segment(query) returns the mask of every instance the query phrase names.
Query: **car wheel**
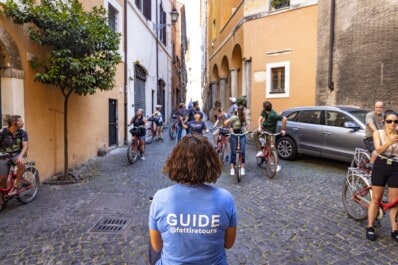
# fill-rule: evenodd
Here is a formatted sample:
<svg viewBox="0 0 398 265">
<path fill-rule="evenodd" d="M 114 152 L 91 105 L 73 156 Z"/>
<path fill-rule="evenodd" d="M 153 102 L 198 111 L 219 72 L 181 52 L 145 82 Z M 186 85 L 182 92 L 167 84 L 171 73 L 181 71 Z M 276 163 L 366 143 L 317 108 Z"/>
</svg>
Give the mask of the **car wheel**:
<svg viewBox="0 0 398 265">
<path fill-rule="evenodd" d="M 297 146 L 295 142 L 289 137 L 283 136 L 278 139 L 276 145 L 278 155 L 281 159 L 288 160 L 293 160 L 296 158 L 297 152 Z"/>
</svg>

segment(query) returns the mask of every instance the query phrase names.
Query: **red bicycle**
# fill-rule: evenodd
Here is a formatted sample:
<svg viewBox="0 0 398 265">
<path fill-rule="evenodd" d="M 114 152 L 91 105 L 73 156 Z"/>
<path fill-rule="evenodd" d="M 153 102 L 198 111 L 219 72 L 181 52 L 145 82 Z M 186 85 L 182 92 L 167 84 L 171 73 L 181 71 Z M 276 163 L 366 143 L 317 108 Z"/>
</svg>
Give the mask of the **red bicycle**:
<svg viewBox="0 0 398 265">
<path fill-rule="evenodd" d="M 18 201 L 23 204 L 26 204 L 32 201 L 36 198 L 38 191 L 40 182 L 38 170 L 34 167 L 35 165 L 34 161 L 29 161 L 25 163 L 25 168 L 23 173 L 20 179 L 17 189 L 17 193 L 14 195 L 2 195 L 9 193 L 13 187 L 13 184 L 16 178 L 17 174 L 17 164 L 10 160 L 10 155 L 7 153 L 0 153 L 0 159 L 4 160 L 8 160 L 7 162 L 9 166 L 9 173 L 7 179 L 7 187 L 5 188 L 0 187 L 1 196 L 3 196 L 5 203 L 10 200 L 15 196 Z"/>
<path fill-rule="evenodd" d="M 240 141 L 241 136 L 245 136 L 247 134 L 251 132 L 247 131 L 245 132 L 240 134 L 236 134 L 232 132 L 229 134 L 236 136 L 237 138 L 236 158 L 235 169 L 235 174 L 238 184 L 241 180 L 241 166 L 242 162 L 241 147 Z"/>
<path fill-rule="evenodd" d="M 172 120 L 171 125 L 169 131 L 169 135 L 171 140 L 175 140 L 177 135 L 178 127 L 178 119 L 177 115 L 173 114 L 172 116 Z"/>
<path fill-rule="evenodd" d="M 342 192 L 342 198 L 344 207 L 350 217 L 358 221 L 362 221 L 367 219 L 368 215 L 368 209 L 371 201 L 372 195 L 372 191 L 370 178 L 370 174 L 363 171 L 362 169 L 354 167 L 349 167 L 345 183 L 344 181 Z M 385 195 L 380 203 L 378 213 L 376 220 L 379 223 L 384 214 L 391 208 L 398 205 L 398 198 L 391 202 L 387 201 L 386 197 Z M 398 214 L 395 219 L 398 221 Z"/>
<path fill-rule="evenodd" d="M 150 122 L 150 124 L 148 128 L 146 130 L 145 140 L 147 144 L 151 144 L 156 136 L 157 127 L 156 124 L 157 118 L 152 116 L 147 119 L 148 122 Z"/>
<path fill-rule="evenodd" d="M 281 133 L 273 133 L 266 131 L 262 130 L 260 134 L 260 136 L 262 136 L 266 135 L 266 142 L 263 146 L 263 156 L 256 156 L 256 161 L 258 166 L 261 167 L 264 162 L 266 162 L 266 170 L 268 177 L 272 179 L 276 174 L 278 170 L 279 163 L 279 159 L 276 151 L 275 150 L 275 137 L 279 135 Z"/>
<path fill-rule="evenodd" d="M 133 127 L 130 131 L 130 132 L 132 135 L 132 143 L 128 146 L 127 155 L 128 160 L 130 163 L 131 164 L 135 163 L 138 157 L 140 142 L 142 141 L 140 137 L 144 135 L 145 135 L 145 127 L 143 126 L 139 126 L 137 127 Z"/>
<path fill-rule="evenodd" d="M 221 161 L 222 162 L 228 162 L 228 155 L 225 155 L 227 150 L 228 145 L 227 140 L 230 135 L 230 131 L 229 128 L 225 128 L 221 127 L 220 126 L 219 131 L 217 138 L 217 145 L 216 143 L 217 148 L 216 150 Z"/>
</svg>

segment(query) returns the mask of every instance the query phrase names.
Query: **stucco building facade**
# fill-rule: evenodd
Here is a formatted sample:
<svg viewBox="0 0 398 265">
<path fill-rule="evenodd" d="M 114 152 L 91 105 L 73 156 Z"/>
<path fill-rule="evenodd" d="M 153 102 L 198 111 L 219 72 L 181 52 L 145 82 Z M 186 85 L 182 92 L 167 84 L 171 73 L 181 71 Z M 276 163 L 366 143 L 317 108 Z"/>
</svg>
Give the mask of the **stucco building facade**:
<svg viewBox="0 0 398 265">
<path fill-rule="evenodd" d="M 286 1 L 285 5 L 277 7 L 273 6 L 271 1 L 262 1 L 258 0 L 246 1 L 238 0 L 223 2 L 222 6 L 218 0 L 206 0 L 207 21 L 205 42 L 207 49 L 206 58 L 205 89 L 203 94 L 205 105 L 205 110 L 209 111 L 218 100 L 224 109 L 229 108 L 229 97 L 244 97 L 247 101 L 247 116 L 252 128 L 257 127 L 257 119 L 261 111 L 263 101 L 270 100 L 277 112 L 289 107 L 314 104 L 315 100 L 317 40 L 317 1 L 301 0 Z"/>
<path fill-rule="evenodd" d="M 0 16 L 0 43 L 2 59 L 0 63 L 1 91 L 1 110 L 2 126 L 6 126 L 5 118 L 9 115 L 22 114 L 29 137 L 28 159 L 35 161 L 42 180 L 63 170 L 64 156 L 64 127 L 63 110 L 64 98 L 60 90 L 56 87 L 33 81 L 35 72 L 28 63 L 33 56 L 41 58 L 45 55 L 46 50 L 31 41 L 28 36 L 26 26 L 18 26 L 3 16 Z M 78 165 L 92 157 L 96 156 L 99 148 L 107 149 L 112 146 L 116 146 L 123 143 L 124 129 L 123 112 L 124 104 L 124 62 L 117 66 L 114 89 L 106 92 L 97 91 L 96 95 L 88 96 L 79 96 L 74 94 L 70 97 L 68 114 L 69 162 L 70 166 Z M 119 32 L 123 32 L 122 16 L 123 12 L 123 0 L 87 0 L 82 2 L 85 8 L 90 8 L 95 5 L 103 5 L 106 9 L 114 8 L 114 18 Z M 124 58 L 123 36 L 121 37 L 120 53 Z"/>
</svg>

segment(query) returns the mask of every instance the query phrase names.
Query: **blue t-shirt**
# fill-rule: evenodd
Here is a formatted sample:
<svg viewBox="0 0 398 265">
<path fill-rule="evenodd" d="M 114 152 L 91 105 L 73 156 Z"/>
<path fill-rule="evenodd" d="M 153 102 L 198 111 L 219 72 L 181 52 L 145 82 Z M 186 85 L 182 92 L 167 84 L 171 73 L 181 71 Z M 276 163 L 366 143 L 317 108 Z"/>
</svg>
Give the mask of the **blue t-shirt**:
<svg viewBox="0 0 398 265">
<path fill-rule="evenodd" d="M 163 246 L 161 258 L 156 264 L 192 264 L 209 265 L 213 264 L 221 265 L 228 264 L 224 247 L 224 240 L 226 228 L 237 226 L 236 210 L 232 196 L 229 192 L 224 189 L 204 184 L 190 186 L 190 185 L 177 184 L 170 187 L 160 190 L 155 194 L 151 205 L 149 219 L 149 227 L 160 232 L 163 240 Z"/>
<path fill-rule="evenodd" d="M 191 121 L 188 123 L 188 127 L 189 129 L 191 134 L 197 134 L 202 135 L 203 131 L 207 129 L 205 122 L 203 121 L 195 122 L 197 121 Z"/>
</svg>

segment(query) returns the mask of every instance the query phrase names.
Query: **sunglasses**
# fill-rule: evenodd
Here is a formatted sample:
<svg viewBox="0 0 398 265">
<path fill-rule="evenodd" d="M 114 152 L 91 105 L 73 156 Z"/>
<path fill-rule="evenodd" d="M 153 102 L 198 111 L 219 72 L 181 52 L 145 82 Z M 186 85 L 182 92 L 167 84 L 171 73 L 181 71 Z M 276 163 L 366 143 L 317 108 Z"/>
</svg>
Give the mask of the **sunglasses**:
<svg viewBox="0 0 398 265">
<path fill-rule="evenodd" d="M 398 124 L 398 120 L 385 120 L 385 123 L 390 124 L 394 122 L 396 124 Z"/>
</svg>

